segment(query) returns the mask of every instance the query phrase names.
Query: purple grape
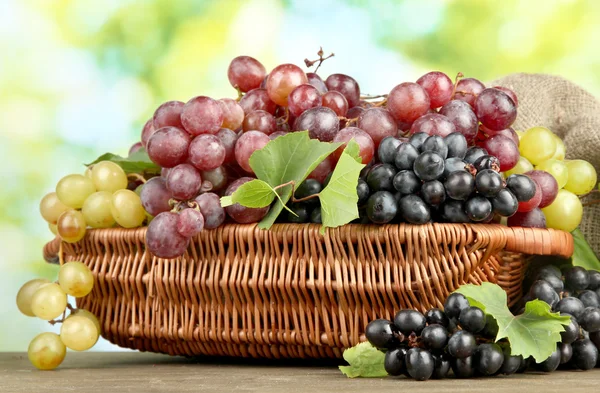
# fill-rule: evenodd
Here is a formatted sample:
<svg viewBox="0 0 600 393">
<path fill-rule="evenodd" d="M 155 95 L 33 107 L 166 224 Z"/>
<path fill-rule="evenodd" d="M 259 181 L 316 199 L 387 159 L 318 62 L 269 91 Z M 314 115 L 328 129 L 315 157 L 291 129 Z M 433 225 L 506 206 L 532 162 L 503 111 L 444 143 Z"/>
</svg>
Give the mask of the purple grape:
<svg viewBox="0 0 600 393">
<path fill-rule="evenodd" d="M 326 79 L 325 83 L 329 91 L 337 91 L 341 93 L 346 99 L 348 103 L 349 107 L 359 106 L 360 100 L 360 88 L 358 82 L 353 78 L 347 75 L 343 74 L 332 74 Z"/>
<path fill-rule="evenodd" d="M 489 88 L 482 91 L 478 96 L 475 102 L 475 112 L 479 120 L 487 129 L 500 131 L 507 128 L 515 121 L 517 114 L 517 107 L 511 98 L 505 93 L 497 89 Z"/>
<path fill-rule="evenodd" d="M 169 259 L 181 256 L 185 253 L 190 242 L 189 238 L 182 236 L 177 232 L 178 220 L 178 214 L 171 212 L 162 212 L 155 217 L 150 223 L 146 232 L 146 244 L 150 252 L 157 257 Z"/>
<path fill-rule="evenodd" d="M 325 107 L 315 107 L 307 110 L 298 117 L 294 123 L 294 131 L 303 131 L 308 130 L 310 138 L 317 139 L 323 142 L 331 142 L 339 130 L 339 121 L 338 117 L 334 111 Z"/>
<path fill-rule="evenodd" d="M 268 135 L 276 131 L 277 129 L 277 121 L 275 117 L 267 112 L 261 110 L 257 110 L 247 114 L 243 122 L 243 131 L 249 131 L 253 130 L 262 132 Z"/>
<path fill-rule="evenodd" d="M 188 150 L 190 143 L 190 138 L 188 134 L 180 129 L 175 127 L 165 127 L 156 131 L 150 138 L 147 145 L 147 152 L 149 157 L 153 162 L 162 167 L 171 168 L 185 162 L 188 157 Z"/>
<path fill-rule="evenodd" d="M 453 123 L 446 117 L 437 113 L 429 113 L 422 116 L 415 120 L 410 129 L 411 134 L 421 133 L 425 133 L 431 136 L 435 135 L 445 137 L 457 131 Z"/>
<path fill-rule="evenodd" d="M 171 126 L 183 129 L 183 126 L 181 122 L 181 115 L 183 108 L 185 104 L 180 101 L 168 101 L 159 106 L 156 110 L 153 116 L 153 127 L 157 130 L 163 127 Z"/>
<path fill-rule="evenodd" d="M 200 211 L 204 218 L 204 227 L 207 229 L 213 229 L 219 227 L 225 220 L 226 216 L 225 209 L 221 205 L 219 196 L 214 193 L 204 193 L 195 198 L 195 202 L 198 203 Z"/>
<path fill-rule="evenodd" d="M 234 88 L 239 88 L 239 91 L 246 92 L 259 87 L 261 83 L 266 76 L 266 69 L 259 61 L 252 57 L 248 56 L 238 56 L 232 60 L 228 68 L 227 74 L 229 81 Z"/>
<path fill-rule="evenodd" d="M 212 185 L 212 190 L 217 191 L 223 189 L 227 184 L 228 178 L 227 171 L 222 165 L 220 167 L 210 170 L 200 172 L 201 177 L 205 181 L 209 181 Z"/>
<path fill-rule="evenodd" d="M 374 143 L 376 149 L 377 149 L 381 141 L 388 136 L 396 137 L 398 133 L 396 122 L 390 113 L 385 108 L 369 108 L 360 114 L 358 121 L 358 127 L 370 135 Z"/>
<path fill-rule="evenodd" d="M 242 108 L 245 114 L 249 113 L 256 110 L 263 110 L 274 115 L 277 108 L 277 106 L 269 97 L 266 88 L 258 88 L 252 90 L 245 94 L 239 102 L 239 104 Z"/>
<path fill-rule="evenodd" d="M 199 191 L 202 184 L 202 180 L 200 174 L 196 168 L 190 164 L 184 163 L 186 164 L 181 164 L 171 169 L 166 180 L 166 184 L 167 188 L 175 199 L 182 200 L 187 200 L 191 199 L 198 194 Z"/>
<path fill-rule="evenodd" d="M 424 75 L 417 80 L 416 83 L 422 86 L 427 93 L 430 99 L 430 108 L 434 109 L 442 106 L 449 102 L 452 96 L 454 86 L 450 78 L 444 73 L 436 71 L 432 71 Z"/>
<path fill-rule="evenodd" d="M 225 208 L 228 215 L 236 222 L 242 224 L 254 223 L 259 221 L 266 216 L 269 210 L 269 206 L 261 208 L 248 208 L 237 203 Z M 243 177 L 236 180 L 230 184 L 225 193 L 226 196 L 229 196 L 243 184 L 255 179 L 249 177 Z"/>
<path fill-rule="evenodd" d="M 464 78 L 457 83 L 456 90 L 454 97 L 456 100 L 460 100 L 468 103 L 472 107 L 474 107 L 477 96 L 485 89 L 485 85 L 478 80 L 474 78 Z"/>
<path fill-rule="evenodd" d="M 216 134 L 220 129 L 224 119 L 224 115 L 220 104 L 214 99 L 204 96 L 198 96 L 189 100 L 185 105 L 181 114 L 181 121 L 185 130 L 194 136 L 202 134 Z"/>
<path fill-rule="evenodd" d="M 161 213 L 171 210 L 171 206 L 169 205 L 169 201 L 171 198 L 171 193 L 167 188 L 165 179 L 162 177 L 153 177 L 143 184 L 140 195 L 141 201 L 144 208 L 150 215 L 155 216 Z"/>
<path fill-rule="evenodd" d="M 322 98 L 317 88 L 309 84 L 303 84 L 298 86 L 292 91 L 288 97 L 288 107 L 290 112 L 295 116 L 300 116 L 305 111 L 311 108 L 321 106 L 322 102 Z"/>
<path fill-rule="evenodd" d="M 182 236 L 186 238 L 190 238 L 195 236 L 203 230 L 204 226 L 204 218 L 200 211 L 190 208 L 188 208 L 183 210 L 179 213 L 177 225 L 177 232 Z"/>
<path fill-rule="evenodd" d="M 238 134 L 230 129 L 225 128 L 221 128 L 215 136 L 220 140 L 222 144 L 225 149 L 225 158 L 223 162 L 224 164 L 233 163 L 235 162 L 235 144 L 238 138 Z"/>
<path fill-rule="evenodd" d="M 225 148 L 217 136 L 203 134 L 205 135 L 200 135 L 193 139 L 189 147 L 189 160 L 198 170 L 209 170 L 217 168 L 224 163 L 226 152 Z"/>
<path fill-rule="evenodd" d="M 346 116 L 348 112 L 349 106 L 347 101 L 345 97 L 340 93 L 336 91 L 332 91 L 324 94 L 322 98 L 322 106 L 327 107 L 331 109 L 339 116 Z"/>
<path fill-rule="evenodd" d="M 478 132 L 478 119 L 470 105 L 467 102 L 455 99 L 451 101 L 442 107 L 439 112 L 440 114 L 445 116 L 454 124 L 456 131 L 464 135 L 468 142 L 472 142 L 475 138 Z"/>
<path fill-rule="evenodd" d="M 249 160 L 252 154 L 257 150 L 261 149 L 268 144 L 272 140 L 265 134 L 258 131 L 248 131 L 238 138 L 235 148 L 235 155 L 238 165 L 243 169 L 249 173 L 254 173 L 250 165 Z"/>
</svg>

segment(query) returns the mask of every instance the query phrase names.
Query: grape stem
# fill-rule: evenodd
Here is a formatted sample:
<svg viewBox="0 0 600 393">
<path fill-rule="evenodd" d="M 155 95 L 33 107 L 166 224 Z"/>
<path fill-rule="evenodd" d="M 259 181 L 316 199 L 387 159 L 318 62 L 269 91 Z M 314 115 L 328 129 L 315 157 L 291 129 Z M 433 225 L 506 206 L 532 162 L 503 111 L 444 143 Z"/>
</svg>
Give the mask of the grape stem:
<svg viewBox="0 0 600 393">
<path fill-rule="evenodd" d="M 338 119 L 344 121 L 346 121 L 346 127 L 347 127 L 352 124 L 357 122 L 358 121 L 358 117 L 354 118 L 347 118 L 343 116 L 338 116 Z"/>
<path fill-rule="evenodd" d="M 129 178 L 133 178 L 132 179 L 140 181 L 145 184 L 147 181 L 143 176 L 137 173 L 130 173 L 126 176 Z"/>
<path fill-rule="evenodd" d="M 461 73 L 463 72 L 458 72 L 456 76 L 452 94 L 451 96 L 453 100 L 454 99 L 456 92 L 457 94 L 456 88 L 457 90 L 457 85 L 460 79 L 461 78 L 465 75 Z"/>
<path fill-rule="evenodd" d="M 374 99 L 381 98 L 386 98 L 387 100 L 388 94 L 372 95 L 367 94 L 365 95 L 361 95 L 360 98 L 362 100 Z"/>
<path fill-rule="evenodd" d="M 600 204 L 600 200 L 591 200 L 593 201 L 589 201 L 581 204 L 585 207 L 586 206 L 596 205 L 594 204 Z"/>
<path fill-rule="evenodd" d="M 189 207 L 194 209 L 195 210 L 200 211 L 200 209 L 199 204 L 195 201 L 188 201 L 187 204 Z"/>
<path fill-rule="evenodd" d="M 236 100 L 238 102 L 243 98 L 244 94 L 238 86 L 235 86 L 235 88 L 238 94 L 238 98 L 237 96 Z"/>
<path fill-rule="evenodd" d="M 379 107 L 383 106 L 387 104 L 387 98 L 384 99 L 378 102 L 374 103 L 373 107 Z"/>
<path fill-rule="evenodd" d="M 323 62 L 328 59 L 332 57 L 334 57 L 335 54 L 333 52 L 329 55 L 327 57 L 323 57 L 324 53 L 322 48 L 321 46 L 317 54 L 319 57 L 319 59 L 311 61 L 306 58 L 305 59 L 304 61 L 307 68 L 311 68 L 314 64 L 318 62 L 318 64 L 314 72 L 316 73 Z"/>
<path fill-rule="evenodd" d="M 298 199 L 294 197 L 295 191 L 295 181 L 293 180 L 275 187 L 272 189 L 275 191 L 284 187 L 291 185 L 292 187 L 292 194 L 291 198 L 292 202 L 301 202 L 309 200 L 314 198 L 319 197 L 320 193 L 310 195 L 302 198 L 298 198 Z"/>
</svg>

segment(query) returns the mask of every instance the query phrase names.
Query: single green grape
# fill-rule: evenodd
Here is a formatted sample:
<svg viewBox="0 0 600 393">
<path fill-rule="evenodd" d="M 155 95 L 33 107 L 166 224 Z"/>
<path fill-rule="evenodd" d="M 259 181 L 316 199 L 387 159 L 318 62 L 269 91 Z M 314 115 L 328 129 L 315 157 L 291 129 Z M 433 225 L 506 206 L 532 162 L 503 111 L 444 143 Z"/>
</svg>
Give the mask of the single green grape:
<svg viewBox="0 0 600 393">
<path fill-rule="evenodd" d="M 563 189 L 558 192 L 556 199 L 548 206 L 541 209 L 546 218 L 546 223 L 547 227 L 561 230 L 571 232 L 577 228 L 582 221 L 583 208 L 582 204 L 578 196 L 569 191 Z"/>
<path fill-rule="evenodd" d="M 89 318 L 85 316 L 75 315 L 70 315 L 62 324 L 60 332 L 60 338 L 67 348 L 78 351 L 84 351 L 93 347 L 98 340 L 100 332 L 94 322 Z"/>
<path fill-rule="evenodd" d="M 140 197 L 135 192 L 125 189 L 116 191 L 112 196 L 111 205 L 111 214 L 119 225 L 125 228 L 133 228 L 141 226 L 141 225 L 146 217 L 146 212 L 142 205 Z"/>
<path fill-rule="evenodd" d="M 64 177 L 57 183 L 56 189 L 56 193 L 59 199 L 63 204 L 75 209 L 80 209 L 88 197 L 96 191 L 93 181 L 89 178 L 78 174 L 72 174 Z"/>
<path fill-rule="evenodd" d="M 34 294 L 42 285 L 50 283 L 50 281 L 43 278 L 33 279 L 25 283 L 20 289 L 17 294 L 16 302 L 19 309 L 23 314 L 27 316 L 34 317 L 35 315 L 32 310 L 31 305 L 32 299 Z"/>
<path fill-rule="evenodd" d="M 42 284 L 33 294 L 31 298 L 31 312 L 37 317 L 44 320 L 51 320 L 57 318 L 65 311 L 67 304 L 67 295 L 57 283 L 48 283 L 46 284 Z"/>
<path fill-rule="evenodd" d="M 533 165 L 537 165 L 551 158 L 555 154 L 556 148 L 556 139 L 553 133 L 545 127 L 534 127 L 527 130 L 521 138 L 519 147 L 520 149 L 521 155 L 528 159 Z"/>
<path fill-rule="evenodd" d="M 50 332 L 45 332 L 36 336 L 31 342 L 28 348 L 28 357 L 31 363 L 37 368 L 41 370 L 50 370 L 54 369 L 60 365 L 66 356 L 66 348 L 58 335 Z"/>
<path fill-rule="evenodd" d="M 550 159 L 541 163 L 534 168 L 537 170 L 541 170 L 545 171 L 549 173 L 554 177 L 558 184 L 559 189 L 564 187 L 567 183 L 569 176 L 569 172 L 565 163 L 566 162 L 556 159 Z"/>
<path fill-rule="evenodd" d="M 81 262 L 77 261 L 71 261 L 62 265 L 59 271 L 59 284 L 63 291 L 68 294 L 77 298 L 86 296 L 91 292 L 94 282 L 93 274 L 87 266 Z"/>
<path fill-rule="evenodd" d="M 556 144 L 556 149 L 554 154 L 551 158 L 559 160 L 564 160 L 565 158 L 566 152 L 566 148 L 563 141 L 562 140 L 558 135 L 554 134 L 553 134 L 555 138 Z"/>
<path fill-rule="evenodd" d="M 87 310 L 79 308 L 73 311 L 71 315 L 76 316 L 74 315 L 79 316 L 87 318 L 91 320 L 98 331 L 101 335 L 101 326 L 99 321 L 97 317 L 92 313 Z"/>
<path fill-rule="evenodd" d="M 82 208 L 82 213 L 87 224 L 94 228 L 107 228 L 111 227 L 115 224 L 115 220 L 112 215 L 111 210 L 112 193 L 105 191 L 98 191 L 87 198 Z"/>
<path fill-rule="evenodd" d="M 518 161 L 516 165 L 511 169 L 505 172 L 504 171 L 505 177 L 507 177 L 514 174 L 523 174 L 534 169 L 533 165 L 524 157 L 520 156 Z"/>
<path fill-rule="evenodd" d="M 571 160 L 566 162 L 566 166 L 568 171 L 568 180 L 564 188 L 569 191 L 577 195 L 583 195 L 589 193 L 596 186 L 597 180 L 597 174 L 595 169 L 589 162 L 582 160 Z"/>
<path fill-rule="evenodd" d="M 113 193 L 118 190 L 127 188 L 128 181 L 127 176 L 122 168 L 116 163 L 109 161 L 103 161 L 93 165 L 92 171 L 92 178 L 95 186 L 98 191 L 107 191 Z"/>
<path fill-rule="evenodd" d="M 51 192 L 44 196 L 40 202 L 40 212 L 43 218 L 50 224 L 56 224 L 59 216 L 65 211 L 70 209 L 70 207 L 62 203 L 59 199 L 56 192 Z"/>
<path fill-rule="evenodd" d="M 70 243 L 74 243 L 82 239 L 86 232 L 87 225 L 82 213 L 76 210 L 70 210 L 63 213 L 59 218 L 57 224 L 58 235 L 66 242 Z"/>
</svg>

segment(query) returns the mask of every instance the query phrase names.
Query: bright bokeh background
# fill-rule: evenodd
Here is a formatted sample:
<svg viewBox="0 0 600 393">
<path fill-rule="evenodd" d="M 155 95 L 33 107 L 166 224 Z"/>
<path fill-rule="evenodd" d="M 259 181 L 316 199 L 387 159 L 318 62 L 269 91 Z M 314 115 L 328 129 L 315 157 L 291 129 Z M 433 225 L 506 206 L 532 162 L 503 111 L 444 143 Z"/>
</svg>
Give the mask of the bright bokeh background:
<svg viewBox="0 0 600 393">
<path fill-rule="evenodd" d="M 373 94 L 386 93 L 399 82 L 413 81 L 428 70 L 441 70 L 453 76 L 458 72 L 487 81 L 515 72 L 557 73 L 600 95 L 600 24 L 600 2 L 593 0 L 447 0 L 316 0 L 177 0 L 0 0 L 0 147 L 2 187 L 0 194 L 0 351 L 24 351 L 32 337 L 43 330 L 57 330 L 46 323 L 20 315 L 13 300 L 21 284 L 37 275 L 55 279 L 56 269 L 45 264 L 41 256 L 43 244 L 53 237 L 38 212 L 39 199 L 65 174 L 84 171 L 83 165 L 106 151 L 125 155 L 130 145 L 139 140 L 140 128 L 161 102 L 175 99 L 185 101 L 196 95 L 236 97 L 226 77 L 228 62 L 243 53 L 258 58 L 269 69 L 282 62 L 292 62 L 302 66 L 305 57 L 313 58 L 321 44 L 325 51 L 337 54 L 318 71 L 323 76 L 336 72 L 351 74 L 360 82 L 362 92 Z M 100 341 L 94 350 L 117 350 L 109 343 Z"/>
</svg>

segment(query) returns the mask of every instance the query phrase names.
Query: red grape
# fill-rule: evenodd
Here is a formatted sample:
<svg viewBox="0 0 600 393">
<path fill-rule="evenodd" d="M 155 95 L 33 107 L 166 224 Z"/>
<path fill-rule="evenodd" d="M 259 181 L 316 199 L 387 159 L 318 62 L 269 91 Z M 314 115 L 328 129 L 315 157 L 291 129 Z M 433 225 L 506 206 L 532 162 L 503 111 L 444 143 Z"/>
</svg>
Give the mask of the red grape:
<svg viewBox="0 0 600 393">
<path fill-rule="evenodd" d="M 198 170 L 209 170 L 214 169 L 222 165 L 225 159 L 226 153 L 225 147 L 217 136 L 204 134 L 198 136 L 191 141 L 189 148 L 189 160 Z"/>
<path fill-rule="evenodd" d="M 317 139 L 323 142 L 331 142 L 339 130 L 339 121 L 338 117 L 334 111 L 328 108 L 322 107 L 316 107 L 306 111 L 299 116 L 294 123 L 293 129 L 296 131 L 303 131 L 308 130 L 310 138 Z"/>
<path fill-rule="evenodd" d="M 169 172 L 166 182 L 167 189 L 170 191 L 173 198 L 180 200 L 187 200 L 191 199 L 197 195 L 202 184 L 202 179 L 200 174 L 196 168 L 190 164 L 184 163 L 172 168 Z"/>
<path fill-rule="evenodd" d="M 260 221 L 269 212 L 269 206 L 261 208 L 248 208 L 237 203 L 227 207 L 225 209 L 228 215 L 235 221 L 242 224 L 252 223 Z M 225 193 L 226 196 L 229 196 L 243 184 L 255 179 L 249 177 L 243 177 L 238 179 L 230 184 Z M 268 138 L 265 134 L 257 133 L 265 137 Z M 247 133 L 243 135 L 249 135 Z"/>
<path fill-rule="evenodd" d="M 190 239 L 181 235 L 177 232 L 178 218 L 178 214 L 171 212 L 162 212 L 155 217 L 150 223 L 146 232 L 146 244 L 150 252 L 157 257 L 169 259 L 183 255 L 190 243 Z"/>
<path fill-rule="evenodd" d="M 131 146 L 129 150 L 128 155 L 130 156 L 135 153 L 142 149 L 143 147 L 142 143 L 141 142 L 137 142 Z"/>
<path fill-rule="evenodd" d="M 545 171 L 539 170 L 533 170 L 525 173 L 527 175 L 532 179 L 537 182 L 541 189 L 542 196 L 539 206 L 541 208 L 547 207 L 549 205 L 554 201 L 558 193 L 558 184 L 555 178 L 549 173 Z"/>
<path fill-rule="evenodd" d="M 286 135 L 289 133 L 285 131 L 277 131 L 269 135 L 269 137 L 272 141 L 273 140 L 280 136 Z"/>
<path fill-rule="evenodd" d="M 195 200 L 198 204 L 201 212 L 204 218 L 204 227 L 207 229 L 213 229 L 218 227 L 224 222 L 226 217 L 224 208 L 220 205 L 220 199 L 218 195 L 214 193 L 205 193 L 198 196 Z"/>
<path fill-rule="evenodd" d="M 503 172 L 512 169 L 518 162 L 520 155 L 518 147 L 511 139 L 503 135 L 496 135 L 477 144 L 487 150 L 489 154 L 496 157 L 500 162 L 500 171 Z"/>
<path fill-rule="evenodd" d="M 143 184 L 140 194 L 141 203 L 146 211 L 152 216 L 156 216 L 160 213 L 170 211 L 171 207 L 168 202 L 171 198 L 171 193 L 167 188 L 165 179 L 162 177 L 153 177 Z"/>
<path fill-rule="evenodd" d="M 239 102 L 239 104 L 242 108 L 245 114 L 249 113 L 256 110 L 263 110 L 274 115 L 277 108 L 277 105 L 270 99 L 266 89 L 258 88 L 250 91 L 243 96 Z"/>
<path fill-rule="evenodd" d="M 332 91 L 324 94 L 322 98 L 322 106 L 327 107 L 331 109 L 339 116 L 346 116 L 348 109 L 348 103 L 345 97 L 340 93 L 336 91 Z"/>
<path fill-rule="evenodd" d="M 250 156 L 257 150 L 260 150 L 270 142 L 270 138 L 264 133 L 257 131 L 248 131 L 241 135 L 236 142 L 235 153 L 236 160 L 240 167 L 249 173 L 254 173 L 249 163 Z"/>
<path fill-rule="evenodd" d="M 167 176 L 168 178 L 168 173 L 170 172 L 171 168 L 167 168 L 163 167 L 161 170 L 161 177 L 166 180 Z"/>
<path fill-rule="evenodd" d="M 449 102 L 452 96 L 454 86 L 450 78 L 444 73 L 436 71 L 432 71 L 419 78 L 416 83 L 422 86 L 427 93 L 430 99 L 430 108 L 434 109 L 442 106 Z"/>
<path fill-rule="evenodd" d="M 190 138 L 188 134 L 180 129 L 175 127 L 165 127 L 156 131 L 150 138 L 147 145 L 147 150 L 149 157 L 152 161 L 160 166 L 170 168 L 185 162 L 188 156 L 188 148 L 190 144 Z"/>
<path fill-rule="evenodd" d="M 501 86 L 494 86 L 494 88 L 500 90 L 508 95 L 513 101 L 518 108 L 518 101 L 517 96 L 514 91 L 505 87 Z"/>
<path fill-rule="evenodd" d="M 266 112 L 261 110 L 257 110 L 249 113 L 245 118 L 243 124 L 243 131 L 249 131 L 253 130 L 262 132 L 268 135 L 276 131 L 277 127 L 277 121 L 274 116 Z"/>
<path fill-rule="evenodd" d="M 541 202 L 542 198 L 542 190 L 538 182 L 534 180 L 536 190 L 534 195 L 531 199 L 527 201 L 519 202 L 518 212 L 529 212 L 538 207 Z"/>
<path fill-rule="evenodd" d="M 454 99 L 464 101 L 468 103 L 472 107 L 474 107 L 475 101 L 478 95 L 485 89 L 485 85 L 478 80 L 474 78 L 465 78 L 460 80 L 457 84 Z"/>
<path fill-rule="evenodd" d="M 226 128 L 232 130 L 238 130 L 242 125 L 244 118 L 244 110 L 234 99 L 224 98 L 217 101 L 219 104 L 223 113 L 223 121 L 221 127 Z"/>
<path fill-rule="evenodd" d="M 179 212 L 178 220 L 177 225 L 177 231 L 180 235 L 184 237 L 189 238 L 193 237 L 199 234 L 204 228 L 204 218 L 201 212 L 192 208 L 188 208 Z"/>
<path fill-rule="evenodd" d="M 526 212 L 519 212 L 515 214 L 507 219 L 507 223 L 509 227 L 519 227 L 542 228 L 546 228 L 546 221 L 544 213 L 538 208 L 534 208 L 533 210 Z"/>
<path fill-rule="evenodd" d="M 519 146 L 520 142 L 518 135 L 514 130 L 512 127 L 498 131 L 493 131 L 486 128 L 482 125 L 481 128 L 484 133 L 490 136 L 501 135 L 505 136 L 509 138 L 518 146 Z"/>
<path fill-rule="evenodd" d="M 259 61 L 249 56 L 238 56 L 231 61 L 227 73 L 229 81 L 234 88 L 239 88 L 243 93 L 259 87 L 266 75 L 266 69 Z"/>
<path fill-rule="evenodd" d="M 307 73 L 306 76 L 307 74 L 308 83 L 315 87 L 319 92 L 319 93 L 324 94 L 329 91 L 325 83 L 319 75 L 315 73 Z"/>
<path fill-rule="evenodd" d="M 215 191 L 221 190 L 227 185 L 228 177 L 226 169 L 222 166 L 211 170 L 201 171 L 200 174 L 202 178 L 205 182 L 209 181 L 212 185 L 211 189 Z"/>
<path fill-rule="evenodd" d="M 269 75 L 267 82 L 267 92 L 270 99 L 278 105 L 283 106 L 288 106 L 288 96 L 297 86 L 309 82 L 306 75 L 301 68 L 293 64 L 283 64 L 274 68 Z"/>
<path fill-rule="evenodd" d="M 405 82 L 394 87 L 389 94 L 387 100 L 387 109 L 397 121 L 411 123 L 426 113 L 430 108 L 430 100 L 425 89 L 418 84 L 410 82 Z"/>
<path fill-rule="evenodd" d="M 398 131 L 396 123 L 394 119 L 387 109 L 375 107 L 377 108 L 370 108 L 362 112 L 359 116 L 357 124 L 358 127 L 369 135 L 372 139 L 376 149 L 383 139 L 388 136 L 397 136 Z"/>
<path fill-rule="evenodd" d="M 489 88 L 482 91 L 478 96 L 475 102 L 475 112 L 479 120 L 487 129 L 499 131 L 509 127 L 514 121 L 517 115 L 516 105 L 507 94 L 497 89 Z"/>
<path fill-rule="evenodd" d="M 181 114 L 181 120 L 184 127 L 191 135 L 210 134 L 214 134 L 218 132 L 223 122 L 224 118 L 223 112 L 219 103 L 211 98 L 204 96 L 199 96 L 193 98 L 186 103 Z"/>
<path fill-rule="evenodd" d="M 159 106 L 154 113 L 153 118 L 153 123 L 154 129 L 159 129 L 167 126 L 171 126 L 183 129 L 184 128 L 181 121 L 181 115 L 183 108 L 185 104 L 180 101 L 168 101 Z"/>
<path fill-rule="evenodd" d="M 322 183 L 324 182 L 326 178 L 332 171 L 334 166 L 331 161 L 331 157 L 327 157 L 309 174 L 307 178 L 314 179 Z"/>
<path fill-rule="evenodd" d="M 477 134 L 478 132 L 478 125 L 479 123 L 477 117 L 469 104 L 464 101 L 455 99 L 449 102 L 440 109 L 439 113 L 447 117 L 454 125 L 457 131 L 464 135 L 468 142 L 472 142 Z"/>
<path fill-rule="evenodd" d="M 423 132 L 429 135 L 436 135 L 444 137 L 457 131 L 454 125 L 446 116 L 435 113 L 431 113 L 420 117 L 411 125 L 410 133 L 413 134 Z"/>
<path fill-rule="evenodd" d="M 361 157 L 362 164 L 367 164 L 372 160 L 375 150 L 374 142 L 370 135 L 361 129 L 356 127 L 349 127 L 341 130 L 337 133 L 332 142 L 343 142 L 343 144 L 331 154 L 331 158 L 332 162 L 337 162 L 339 159 L 348 142 L 352 139 L 359 145 L 359 154 Z"/>
<path fill-rule="evenodd" d="M 303 84 L 296 87 L 288 96 L 288 104 L 289 110 L 293 115 L 298 116 L 308 109 L 315 107 L 321 106 L 322 102 L 322 98 L 317 88 L 309 84 Z"/>
<path fill-rule="evenodd" d="M 341 93 L 346 99 L 350 107 L 358 106 L 360 103 L 360 88 L 358 82 L 353 78 L 347 75 L 343 74 L 332 74 L 326 79 L 325 83 L 329 91 L 337 91 Z"/>
<path fill-rule="evenodd" d="M 225 149 L 226 154 L 223 163 L 227 164 L 235 162 L 235 144 L 238 138 L 238 134 L 230 129 L 222 128 L 217 132 L 216 136 L 221 142 Z"/>
<path fill-rule="evenodd" d="M 142 145 L 146 148 L 147 147 L 147 143 L 150 138 L 154 133 L 156 131 L 153 126 L 153 120 L 151 117 L 145 124 L 142 131 L 141 136 L 141 141 Z"/>
</svg>

